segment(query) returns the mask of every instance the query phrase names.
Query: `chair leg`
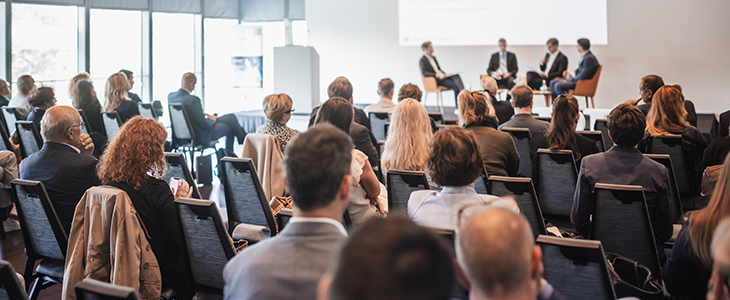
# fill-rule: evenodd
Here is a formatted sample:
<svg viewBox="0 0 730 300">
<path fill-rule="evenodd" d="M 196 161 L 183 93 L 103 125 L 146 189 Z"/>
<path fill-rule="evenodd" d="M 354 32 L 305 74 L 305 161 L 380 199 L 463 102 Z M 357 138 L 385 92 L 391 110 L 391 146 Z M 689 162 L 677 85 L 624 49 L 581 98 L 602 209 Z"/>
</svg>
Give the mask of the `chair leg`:
<svg viewBox="0 0 730 300">
<path fill-rule="evenodd" d="M 26 291 L 30 288 L 33 280 L 33 268 L 34 270 L 36 260 L 31 258 L 32 257 L 26 257 L 26 262 L 23 273 L 23 277 L 25 282 L 25 287 Z"/>
<path fill-rule="evenodd" d="M 546 94 L 543 94 L 545 102 L 545 106 L 548 107 L 550 107 L 550 96 Z"/>
<path fill-rule="evenodd" d="M 594 99 L 593 97 L 590 97 L 591 99 L 592 108 L 595 108 Z"/>
<path fill-rule="evenodd" d="M 43 279 L 42 277 L 38 277 L 34 281 L 29 293 L 29 300 L 37 300 L 38 296 L 40 292 L 43 288 Z"/>
</svg>

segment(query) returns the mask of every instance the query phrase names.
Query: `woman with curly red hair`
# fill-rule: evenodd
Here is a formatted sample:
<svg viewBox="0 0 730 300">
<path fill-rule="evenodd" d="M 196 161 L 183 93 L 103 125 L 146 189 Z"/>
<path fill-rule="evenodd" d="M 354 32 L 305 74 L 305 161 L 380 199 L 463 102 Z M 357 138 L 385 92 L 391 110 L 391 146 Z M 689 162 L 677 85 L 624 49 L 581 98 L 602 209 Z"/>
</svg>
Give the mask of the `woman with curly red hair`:
<svg viewBox="0 0 730 300">
<path fill-rule="evenodd" d="M 135 116 L 127 121 L 121 128 L 118 135 L 111 140 L 101 158 L 98 167 L 98 175 L 102 182 L 126 191 L 150 236 L 149 242 L 160 266 L 163 291 L 169 289 L 181 291 L 185 288 L 185 277 L 180 263 L 183 259 L 181 250 L 184 245 L 181 240 L 178 216 L 173 201 L 179 197 L 189 197 L 192 191 L 185 181 L 179 181 L 176 195 L 173 194 L 168 184 L 162 179 L 166 168 L 163 145 L 168 134 L 162 125 L 152 119 L 146 119 L 140 116 Z"/>
</svg>

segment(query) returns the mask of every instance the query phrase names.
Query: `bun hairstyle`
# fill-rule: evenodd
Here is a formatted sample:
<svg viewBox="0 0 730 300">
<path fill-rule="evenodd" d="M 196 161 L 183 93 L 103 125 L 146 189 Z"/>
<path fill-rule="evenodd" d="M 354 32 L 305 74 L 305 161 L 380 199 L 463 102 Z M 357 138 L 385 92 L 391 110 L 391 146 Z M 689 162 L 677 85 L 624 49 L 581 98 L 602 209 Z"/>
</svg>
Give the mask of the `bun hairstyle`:
<svg viewBox="0 0 730 300">
<path fill-rule="evenodd" d="M 489 115 L 490 111 L 487 96 L 482 93 L 477 91 L 471 92 L 463 89 L 458 96 L 458 101 L 460 110 L 459 119 L 459 126 L 464 127 L 475 126 L 480 124 L 490 117 Z"/>
</svg>

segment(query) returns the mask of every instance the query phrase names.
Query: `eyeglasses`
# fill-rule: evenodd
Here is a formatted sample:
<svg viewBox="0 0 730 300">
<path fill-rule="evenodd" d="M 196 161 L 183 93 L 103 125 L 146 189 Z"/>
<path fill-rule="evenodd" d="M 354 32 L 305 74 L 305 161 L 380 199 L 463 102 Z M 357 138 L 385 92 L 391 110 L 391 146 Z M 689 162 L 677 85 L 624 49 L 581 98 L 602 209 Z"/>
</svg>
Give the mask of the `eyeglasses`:
<svg viewBox="0 0 730 300">
<path fill-rule="evenodd" d="M 85 122 L 82 121 L 80 124 L 76 125 L 69 126 L 67 129 L 75 127 L 78 127 L 83 128 L 85 126 Z"/>
<path fill-rule="evenodd" d="M 289 113 L 293 113 L 295 110 L 296 109 L 291 109 L 285 112 L 288 114 Z"/>
</svg>

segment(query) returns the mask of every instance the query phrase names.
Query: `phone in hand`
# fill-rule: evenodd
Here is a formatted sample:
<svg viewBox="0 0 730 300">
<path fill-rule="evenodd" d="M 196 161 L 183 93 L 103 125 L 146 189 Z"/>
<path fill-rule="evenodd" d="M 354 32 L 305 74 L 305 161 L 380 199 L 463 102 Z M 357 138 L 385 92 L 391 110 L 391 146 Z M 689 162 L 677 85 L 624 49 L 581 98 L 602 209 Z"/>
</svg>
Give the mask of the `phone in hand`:
<svg viewBox="0 0 730 300">
<path fill-rule="evenodd" d="M 172 192 L 173 196 L 176 195 L 178 187 L 178 183 L 179 181 L 183 181 L 183 179 L 178 177 L 172 177 L 169 184 L 172 189 Z"/>
</svg>

